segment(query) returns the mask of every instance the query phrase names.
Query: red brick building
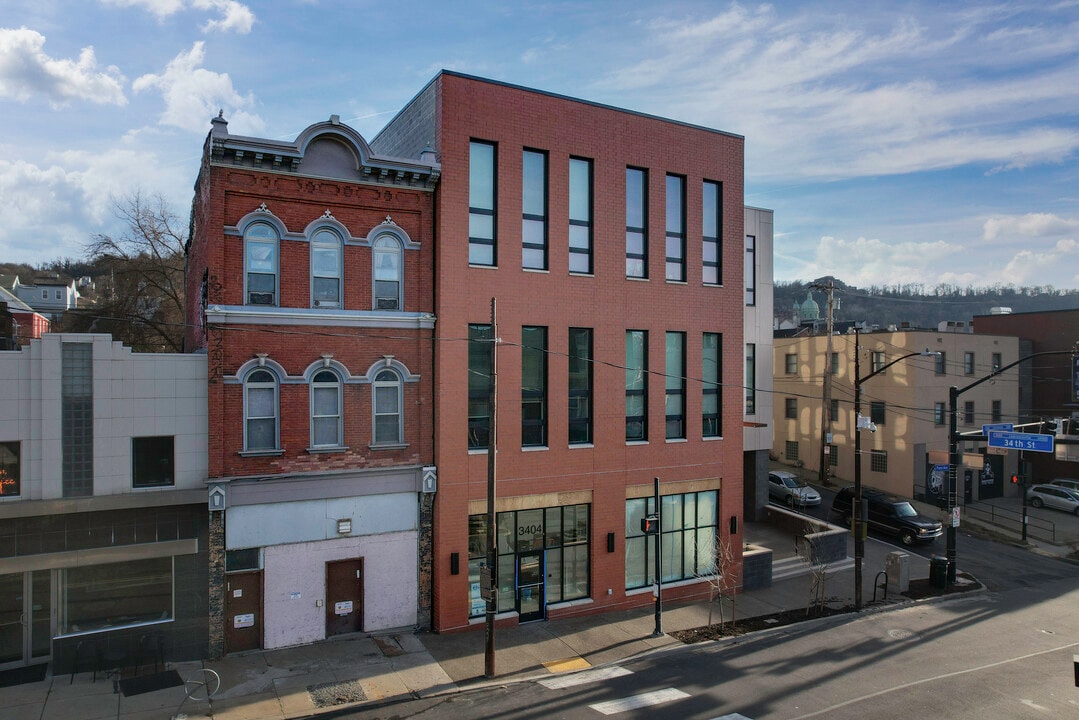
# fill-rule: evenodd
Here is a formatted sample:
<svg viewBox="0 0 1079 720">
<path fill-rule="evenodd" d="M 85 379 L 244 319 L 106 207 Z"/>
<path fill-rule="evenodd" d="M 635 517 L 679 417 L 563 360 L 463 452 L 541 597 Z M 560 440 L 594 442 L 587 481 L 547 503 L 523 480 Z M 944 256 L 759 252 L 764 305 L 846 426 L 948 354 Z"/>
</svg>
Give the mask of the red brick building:
<svg viewBox="0 0 1079 720">
<path fill-rule="evenodd" d="M 293 143 L 231 135 L 223 118 L 214 118 L 196 187 L 187 272 L 188 350 L 208 353 L 209 475 L 211 511 L 211 653 L 312 642 L 339 633 L 428 624 L 431 500 L 433 488 L 433 345 L 434 191 L 440 171 L 429 151 L 402 158 L 377 155 L 360 135 L 334 117 L 306 129 Z"/>
<path fill-rule="evenodd" d="M 370 144 L 381 155 L 415 158 L 430 143 L 442 166 L 435 206 L 434 289 L 438 328 L 435 352 L 434 460 L 440 480 L 434 505 L 433 626 L 441 632 L 462 629 L 482 623 L 481 566 L 486 555 L 487 445 L 492 426 L 489 402 L 492 299 L 496 302 L 497 405 L 497 603 L 505 621 L 560 617 L 652 603 L 653 541 L 641 533 L 640 521 L 652 508 L 653 478 L 661 479 L 664 598 L 706 594 L 701 576 L 711 570 L 715 537 L 734 549 L 733 573 L 740 573 L 742 518 L 744 244 L 743 137 L 647 115 L 443 71 L 408 104 Z M 223 223 L 234 224 L 257 204 L 254 191 Z M 224 364 L 232 374 L 240 356 Z"/>
<path fill-rule="evenodd" d="M 1020 380 L 1020 416 L 1016 422 L 1023 424 L 1079 417 L 1079 405 L 1073 380 L 1074 351 L 1079 338 L 1079 310 L 1057 310 L 1053 311 L 978 315 L 973 318 L 973 332 L 980 334 L 1011 335 L 1019 338 L 1021 357 L 1050 351 L 1062 354 L 1039 356 L 1021 364 L 1018 369 Z M 1054 454 L 1030 452 L 1023 454 L 1027 465 L 1020 470 L 1035 483 L 1047 482 L 1055 478 L 1079 478 L 1079 449 L 1071 443 L 1079 441 L 1077 423 L 1068 423 L 1063 428 L 1058 421 Z M 1048 426 L 1042 426 L 1039 431 L 1049 432 Z"/>
</svg>

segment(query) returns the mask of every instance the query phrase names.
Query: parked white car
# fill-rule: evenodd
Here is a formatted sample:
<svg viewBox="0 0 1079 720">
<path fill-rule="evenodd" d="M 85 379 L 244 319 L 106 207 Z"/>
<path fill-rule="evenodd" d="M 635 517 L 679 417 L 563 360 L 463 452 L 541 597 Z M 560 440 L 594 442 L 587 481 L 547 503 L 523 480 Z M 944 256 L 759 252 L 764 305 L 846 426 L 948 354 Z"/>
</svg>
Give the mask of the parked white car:
<svg viewBox="0 0 1079 720">
<path fill-rule="evenodd" d="M 1030 505 L 1036 508 L 1050 507 L 1079 515 L 1079 492 L 1055 485 L 1034 485 L 1027 490 L 1027 499 Z"/>
<path fill-rule="evenodd" d="M 821 497 L 818 492 L 792 473 L 784 471 L 770 471 L 769 476 L 769 499 L 785 504 L 789 507 L 801 507 L 818 506 L 821 502 Z"/>
<path fill-rule="evenodd" d="M 1075 491 L 1079 491 L 1079 480 L 1071 479 L 1056 479 L 1050 482 L 1051 485 L 1063 487 Z"/>
</svg>

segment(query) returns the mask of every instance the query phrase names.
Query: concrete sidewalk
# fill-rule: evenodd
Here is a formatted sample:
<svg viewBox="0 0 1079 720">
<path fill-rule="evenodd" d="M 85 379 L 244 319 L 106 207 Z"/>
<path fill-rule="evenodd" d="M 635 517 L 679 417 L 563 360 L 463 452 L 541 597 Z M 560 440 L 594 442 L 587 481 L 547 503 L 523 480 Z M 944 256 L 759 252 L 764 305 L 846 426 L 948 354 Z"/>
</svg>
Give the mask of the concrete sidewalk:
<svg viewBox="0 0 1079 720">
<path fill-rule="evenodd" d="M 225 720 L 281 720 L 305 717 L 349 707 L 438 694 L 485 682 L 485 636 L 482 626 L 475 632 L 438 634 L 404 631 L 376 636 L 355 636 L 298 647 L 232 655 L 218 661 L 168 664 L 183 679 L 201 680 L 204 668 L 218 673 L 222 683 L 213 700 L 213 716 Z M 495 670 L 499 682 L 614 663 L 657 648 L 681 644 L 668 634 L 652 638 L 655 627 L 654 606 L 496 629 L 495 637 Z M 129 696 L 114 691 L 113 681 L 80 672 L 71 683 L 70 675 L 46 677 L 43 681 L 0 689 L 0 702 L 5 720 L 52 720 L 114 718 L 129 720 L 168 719 L 179 711 L 188 718 L 207 717 L 209 704 L 187 700 L 183 685 Z M 793 558 L 794 540 L 765 525 L 746 524 L 746 540 L 772 548 L 775 566 L 788 569 L 772 586 L 738 595 L 735 614 L 740 619 L 805 608 L 810 601 L 810 573 Z M 701 601 L 664 605 L 661 624 L 666 633 L 708 625 L 707 593 Z M 874 596 L 873 583 L 888 554 L 899 549 L 871 538 L 867 543 L 863 572 L 863 598 L 867 606 Z M 825 590 L 831 604 L 853 604 L 853 561 L 849 559 L 832 567 Z M 909 554 L 910 579 L 928 578 L 929 562 L 920 556 Z M 887 602 L 911 602 L 893 593 Z M 848 555 L 853 555 L 853 541 L 848 538 Z"/>
</svg>

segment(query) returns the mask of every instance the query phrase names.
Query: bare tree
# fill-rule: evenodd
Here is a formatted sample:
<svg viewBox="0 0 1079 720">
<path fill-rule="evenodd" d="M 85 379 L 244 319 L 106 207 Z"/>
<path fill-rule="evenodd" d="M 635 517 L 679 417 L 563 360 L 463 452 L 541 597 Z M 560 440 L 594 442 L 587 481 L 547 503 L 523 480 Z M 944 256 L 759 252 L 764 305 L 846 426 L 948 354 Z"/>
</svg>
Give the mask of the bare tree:
<svg viewBox="0 0 1079 720">
<path fill-rule="evenodd" d="M 736 564 L 737 559 L 730 538 L 724 541 L 717 535 L 710 541 L 699 541 L 697 552 L 698 558 L 712 558 L 711 565 L 701 562 L 696 577 L 709 582 L 709 605 L 708 626 L 713 625 L 713 607 L 717 599 L 719 607 L 719 626 L 724 627 L 724 602 L 729 602 L 731 610 L 731 623 L 735 621 L 737 585 Z"/>
<path fill-rule="evenodd" d="M 801 536 L 797 536 L 795 540 L 795 548 L 797 556 L 809 566 L 811 572 L 810 599 L 806 609 L 806 613 L 808 616 L 815 607 L 818 612 L 823 610 L 826 600 L 825 589 L 830 567 L 830 563 L 824 560 L 825 555 L 820 550 L 817 529 L 807 523 Z"/>
<path fill-rule="evenodd" d="M 80 312 L 65 315 L 64 329 L 85 331 L 108 332 L 137 351 L 150 352 L 183 352 L 184 279 L 187 233 L 186 223 L 173 213 L 164 198 L 156 194 L 147 196 L 137 192 L 114 202 L 114 212 L 126 225 L 125 231 L 118 237 L 103 234 L 95 235 L 85 246 L 86 253 L 97 269 L 97 302 Z"/>
</svg>

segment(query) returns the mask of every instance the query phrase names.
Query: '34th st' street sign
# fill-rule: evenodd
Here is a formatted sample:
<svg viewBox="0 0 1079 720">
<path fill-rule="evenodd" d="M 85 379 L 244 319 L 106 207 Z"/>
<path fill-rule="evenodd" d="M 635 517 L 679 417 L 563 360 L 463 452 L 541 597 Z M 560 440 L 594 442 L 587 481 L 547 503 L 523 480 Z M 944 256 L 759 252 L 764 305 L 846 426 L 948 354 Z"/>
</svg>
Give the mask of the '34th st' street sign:
<svg viewBox="0 0 1079 720">
<path fill-rule="evenodd" d="M 1054 436 L 1045 434 L 1021 433 L 1012 432 L 990 431 L 988 435 L 988 446 L 1008 449 L 1050 453 L 1054 452 Z"/>
</svg>

